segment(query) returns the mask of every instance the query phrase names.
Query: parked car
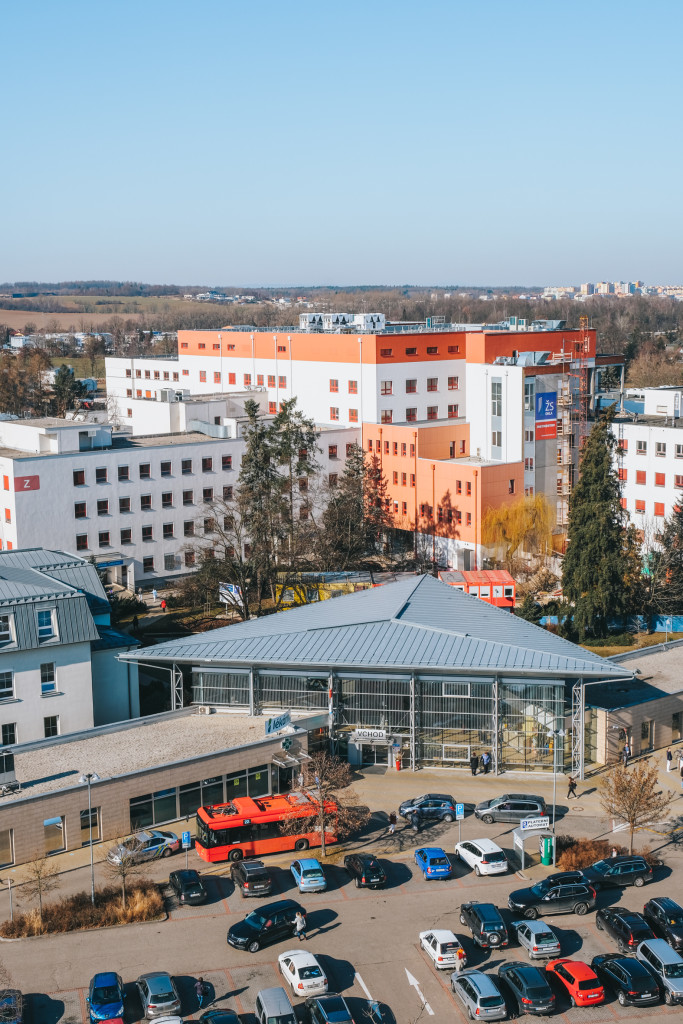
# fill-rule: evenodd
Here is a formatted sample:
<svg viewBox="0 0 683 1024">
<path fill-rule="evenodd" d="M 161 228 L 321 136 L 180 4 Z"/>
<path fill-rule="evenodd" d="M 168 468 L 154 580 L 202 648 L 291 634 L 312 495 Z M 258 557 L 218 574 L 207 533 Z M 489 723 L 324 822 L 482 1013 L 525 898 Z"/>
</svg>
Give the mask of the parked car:
<svg viewBox="0 0 683 1024">
<path fill-rule="evenodd" d="M 317 860 L 312 858 L 307 858 L 294 861 L 290 866 L 290 870 L 300 892 L 315 891 L 324 891 L 327 887 L 327 881 L 324 874 L 323 868 Z"/>
<path fill-rule="evenodd" d="M 551 1013 L 555 1010 L 556 999 L 544 974 L 538 967 L 513 960 L 499 966 L 498 973 L 501 991 L 507 996 L 507 1002 L 511 1011 L 511 1016 L 518 1016 L 522 1014 L 543 1015 Z"/>
<path fill-rule="evenodd" d="M 107 855 L 107 862 L 118 865 L 125 858 L 130 859 L 134 862 L 142 862 L 169 856 L 180 848 L 180 841 L 177 835 L 171 831 L 151 830 L 145 830 L 137 833 L 110 849 Z"/>
<path fill-rule="evenodd" d="M 444 794 L 425 794 L 425 795 L 404 801 L 399 805 L 399 814 L 403 817 L 409 819 L 410 815 L 414 810 L 419 809 L 421 818 L 441 820 L 452 822 L 456 820 L 456 801 L 452 795 Z"/>
<path fill-rule="evenodd" d="M 90 981 L 86 1003 L 88 1007 L 90 1024 L 96 1022 L 112 1020 L 123 1017 L 124 1009 L 124 990 L 122 981 L 119 975 L 113 972 L 103 972 L 95 975 Z M 0 1021 L 5 1019 L 0 1013 Z"/>
<path fill-rule="evenodd" d="M 227 934 L 227 942 L 235 948 L 256 952 L 263 946 L 294 936 L 296 932 L 295 915 L 299 911 L 306 913 L 303 907 L 294 900 L 286 899 L 264 906 L 252 912 L 242 921 L 231 926 Z"/>
<path fill-rule="evenodd" d="M 552 929 L 544 922 L 533 919 L 519 921 L 515 921 L 512 926 L 515 930 L 518 943 L 526 950 L 530 959 L 557 958 L 561 953 L 561 946 L 560 941 Z"/>
<path fill-rule="evenodd" d="M 507 1018 L 507 1009 L 505 1000 L 494 978 L 481 971 L 473 969 L 453 973 L 450 980 L 452 992 L 460 999 L 471 1020 L 503 1020 Z"/>
<path fill-rule="evenodd" d="M 679 951 L 683 949 L 683 909 L 673 900 L 668 897 L 658 897 L 650 900 L 644 906 L 643 915 L 657 937 L 663 938 L 675 949 Z"/>
<path fill-rule="evenodd" d="M 589 965 L 582 961 L 564 958 L 549 961 L 545 969 L 548 974 L 557 980 L 569 995 L 572 1006 L 585 1006 L 598 1005 L 604 1001 L 604 989 L 596 973 Z"/>
<path fill-rule="evenodd" d="M 507 858 L 503 850 L 490 839 L 477 839 L 459 842 L 455 846 L 455 853 L 458 858 L 474 869 L 476 875 L 498 874 L 507 873 L 509 866 Z"/>
<path fill-rule="evenodd" d="M 236 1012 L 227 1008 L 213 1008 L 206 1011 L 200 1016 L 199 1020 L 200 1024 L 240 1024 L 240 1018 Z"/>
<path fill-rule="evenodd" d="M 647 940 L 639 945 L 636 952 L 637 958 L 643 962 L 654 974 L 659 982 L 663 992 L 665 1002 L 670 1005 L 683 1003 L 683 959 L 664 939 L 656 938 L 651 940 Z"/>
<path fill-rule="evenodd" d="M 169 883 L 180 903 L 188 905 L 198 905 L 204 903 L 207 898 L 206 890 L 197 871 L 193 869 L 182 869 L 169 874 Z"/>
<path fill-rule="evenodd" d="M 230 872 L 236 891 L 238 890 L 243 898 L 267 896 L 272 892 L 272 875 L 260 860 L 240 860 L 231 863 Z"/>
<path fill-rule="evenodd" d="M 653 869 L 642 856 L 621 855 L 598 861 L 583 870 L 584 874 L 588 881 L 598 889 L 606 887 L 635 885 L 639 887 L 653 880 Z"/>
<path fill-rule="evenodd" d="M 0 991 L 0 1020 L 5 1024 L 21 1024 L 25 1021 L 24 1010 L 24 1001 L 21 991 L 14 989 L 5 989 Z"/>
<path fill-rule="evenodd" d="M 384 886 L 387 881 L 387 876 L 377 857 L 372 854 L 361 853 L 363 854 L 351 854 L 344 857 L 344 866 L 355 882 L 356 887 L 367 887 L 375 889 Z"/>
<path fill-rule="evenodd" d="M 571 884 L 585 882 L 586 879 L 582 871 L 578 870 L 572 870 L 560 872 L 556 872 L 544 878 L 543 883 L 549 888 L 557 884 Z"/>
<path fill-rule="evenodd" d="M 525 819 L 546 816 L 546 805 L 543 797 L 527 794 L 505 794 L 495 798 L 481 802 L 474 807 L 475 816 L 487 824 L 498 822 L 519 822 Z"/>
<path fill-rule="evenodd" d="M 469 927 L 471 932 L 473 941 L 482 948 L 500 948 L 508 945 L 508 935 L 506 926 L 498 909 L 494 904 L 471 901 L 462 904 L 460 910 L 460 923 Z"/>
<path fill-rule="evenodd" d="M 458 959 L 462 966 L 466 965 L 467 959 L 462 943 L 452 931 L 441 929 L 434 929 L 419 933 L 420 944 L 432 961 L 438 970 L 452 969 Z"/>
<path fill-rule="evenodd" d="M 162 1017 L 180 1013 L 181 1006 L 180 999 L 173 979 L 167 972 L 150 972 L 139 977 L 136 983 L 142 1004 L 144 1016 L 149 1019 Z"/>
<path fill-rule="evenodd" d="M 328 981 L 320 964 L 314 955 L 305 950 L 295 950 L 284 951 L 278 958 L 278 968 L 290 987 L 294 995 L 302 997 L 326 994 L 328 987 Z"/>
<path fill-rule="evenodd" d="M 639 943 L 655 936 L 647 921 L 640 913 L 632 912 L 624 908 L 616 907 L 605 907 L 597 911 L 595 923 L 598 930 L 604 930 L 616 943 L 620 952 L 635 951 Z"/>
<path fill-rule="evenodd" d="M 352 1016 L 342 995 L 334 993 L 328 993 L 324 996 L 312 997 L 306 1000 L 306 1004 L 311 1024 L 354 1024 Z"/>
<path fill-rule="evenodd" d="M 255 1013 L 257 1024 L 271 1024 L 275 1021 L 279 1024 L 297 1024 L 297 1020 L 286 992 L 282 987 L 272 987 L 267 989 L 263 989 L 258 992 L 255 1003 Z"/>
<path fill-rule="evenodd" d="M 452 868 L 451 863 L 446 853 L 442 848 L 434 847 L 416 849 L 414 857 L 416 864 L 423 874 L 425 880 L 440 879 L 452 878 Z"/>
<path fill-rule="evenodd" d="M 552 885 L 548 887 L 547 882 L 543 881 L 531 887 L 513 891 L 508 898 L 508 908 L 514 912 L 521 913 L 525 918 L 533 919 L 542 914 L 559 913 L 575 913 L 582 916 L 596 905 L 596 893 L 594 888 L 586 883 Z"/>
<path fill-rule="evenodd" d="M 603 984 L 607 984 L 614 992 L 621 1005 L 653 1005 L 659 1002 L 660 996 L 659 986 L 651 972 L 636 958 L 617 953 L 618 954 L 602 954 L 593 958 L 591 966 Z"/>
</svg>

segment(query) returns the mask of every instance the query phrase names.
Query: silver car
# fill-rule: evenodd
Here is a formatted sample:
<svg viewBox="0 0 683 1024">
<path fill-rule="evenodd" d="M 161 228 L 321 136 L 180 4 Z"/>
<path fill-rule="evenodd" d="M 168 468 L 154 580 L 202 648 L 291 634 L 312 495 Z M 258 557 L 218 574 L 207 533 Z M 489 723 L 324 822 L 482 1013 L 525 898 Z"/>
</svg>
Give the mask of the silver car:
<svg viewBox="0 0 683 1024">
<path fill-rule="evenodd" d="M 150 1019 L 179 1014 L 181 1007 L 180 999 L 172 977 L 167 972 L 152 972 L 140 976 L 136 983 L 142 1004 L 144 1016 Z"/>
<path fill-rule="evenodd" d="M 474 969 L 470 969 L 459 972 L 454 972 L 451 976 L 451 988 L 453 992 L 461 1001 L 467 1012 L 470 1019 L 503 1020 L 507 1018 L 507 1010 L 505 1000 L 493 978 L 481 971 Z"/>
<path fill-rule="evenodd" d="M 542 920 L 532 919 L 534 920 L 520 920 L 513 922 L 512 926 L 516 931 L 517 941 L 526 950 L 530 960 L 555 958 L 561 956 L 561 944 L 557 936 L 549 926 Z"/>
<path fill-rule="evenodd" d="M 107 855 L 107 861 L 112 864 L 120 864 L 122 859 L 131 859 L 136 862 L 141 862 L 169 856 L 180 848 L 180 841 L 177 835 L 170 831 L 150 829 L 137 833 L 110 849 Z"/>
</svg>

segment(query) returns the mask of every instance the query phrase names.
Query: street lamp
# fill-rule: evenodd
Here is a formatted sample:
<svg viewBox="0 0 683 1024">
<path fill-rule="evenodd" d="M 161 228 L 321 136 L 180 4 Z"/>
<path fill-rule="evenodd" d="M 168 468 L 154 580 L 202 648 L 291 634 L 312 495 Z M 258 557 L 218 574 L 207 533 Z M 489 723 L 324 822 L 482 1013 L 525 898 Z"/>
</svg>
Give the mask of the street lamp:
<svg viewBox="0 0 683 1024">
<path fill-rule="evenodd" d="M 90 861 L 91 881 L 91 901 L 94 907 L 95 901 L 95 893 L 94 872 L 93 853 L 92 818 L 91 784 L 100 780 L 100 778 L 95 772 L 81 774 L 78 781 L 82 784 L 87 784 L 88 788 L 88 806 L 89 828 Z"/>
<path fill-rule="evenodd" d="M 554 729 L 552 733 L 553 739 L 553 808 L 552 823 L 553 845 L 553 869 L 556 865 L 556 794 L 557 772 L 557 753 L 558 739 L 563 739 L 566 731 Z"/>
</svg>

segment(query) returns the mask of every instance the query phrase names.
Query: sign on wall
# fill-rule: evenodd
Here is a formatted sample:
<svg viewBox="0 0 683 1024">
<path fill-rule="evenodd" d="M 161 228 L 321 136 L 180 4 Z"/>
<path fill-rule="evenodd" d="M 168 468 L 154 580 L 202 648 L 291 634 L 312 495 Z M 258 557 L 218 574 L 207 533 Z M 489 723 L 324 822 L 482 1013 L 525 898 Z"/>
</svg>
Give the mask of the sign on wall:
<svg viewBox="0 0 683 1024">
<path fill-rule="evenodd" d="M 291 715 L 288 710 L 279 716 L 267 719 L 265 723 L 265 735 L 271 735 L 291 725 Z"/>
<path fill-rule="evenodd" d="M 39 475 L 30 475 L 32 476 L 14 477 L 15 492 L 35 490 L 40 489 L 40 482 Z"/>
<path fill-rule="evenodd" d="M 536 393 L 535 404 L 535 440 L 553 439 L 557 437 L 557 396 L 556 392 Z"/>
</svg>

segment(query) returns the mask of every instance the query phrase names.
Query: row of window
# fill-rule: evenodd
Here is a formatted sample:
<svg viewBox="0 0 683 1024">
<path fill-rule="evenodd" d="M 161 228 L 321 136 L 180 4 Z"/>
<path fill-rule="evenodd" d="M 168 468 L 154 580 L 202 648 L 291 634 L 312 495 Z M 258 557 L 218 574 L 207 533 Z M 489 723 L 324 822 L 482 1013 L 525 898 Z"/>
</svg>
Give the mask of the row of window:
<svg viewBox="0 0 683 1024">
<path fill-rule="evenodd" d="M 199 781 L 135 797 L 130 800 L 130 827 L 132 831 L 156 826 L 194 815 L 199 807 L 214 804 L 221 804 L 236 797 L 248 796 L 254 798 L 267 795 L 271 791 L 269 765 L 262 765 L 250 769 Z"/>
<path fill-rule="evenodd" d="M 340 418 L 340 411 L 339 407 L 330 407 L 330 421 L 337 422 Z M 358 409 L 349 409 L 348 412 L 349 423 L 355 423 L 359 422 Z"/>
<path fill-rule="evenodd" d="M 3 723 L 0 727 L 0 732 L 3 747 L 15 745 L 19 742 L 17 723 Z M 44 728 L 44 734 L 45 738 L 51 738 L 60 735 L 60 715 L 50 715 L 43 718 Z"/>
<path fill-rule="evenodd" d="M 41 663 L 39 672 L 40 676 L 41 695 L 48 695 L 57 692 L 57 677 L 55 663 Z M 14 672 L 12 670 L 0 672 L 0 700 L 10 700 L 15 698 Z"/>
<path fill-rule="evenodd" d="M 97 516 L 108 516 L 113 514 L 113 504 L 106 498 L 96 500 Z M 133 512 L 131 496 L 123 496 L 118 498 L 118 513 L 123 514 L 128 514 Z M 87 501 L 74 502 L 74 519 L 88 519 Z M 153 498 L 152 494 L 140 495 L 140 511 L 154 511 Z M 173 492 L 161 492 L 161 509 L 175 508 Z M 194 490 L 182 490 L 182 506 L 193 506 L 195 503 Z M 214 488 L 205 486 L 202 490 L 202 502 L 209 503 L 214 500 Z M 222 489 L 223 500 L 232 500 L 234 491 L 232 485 L 224 485 Z"/>
<path fill-rule="evenodd" d="M 54 610 L 45 609 L 36 611 L 36 626 L 38 641 L 42 643 L 54 639 L 57 635 L 57 625 L 56 614 Z M 0 648 L 16 643 L 16 637 L 14 617 L 12 614 L 0 615 Z M 8 548 L 12 547 L 8 543 Z"/>
<path fill-rule="evenodd" d="M 665 517 L 665 504 L 662 502 L 654 502 L 653 507 L 655 517 L 661 518 Z M 636 499 L 634 503 L 634 510 L 636 513 L 643 514 L 646 512 L 646 502 L 642 499 Z M 627 509 L 628 507 L 626 498 L 620 498 L 622 509 Z"/>
<path fill-rule="evenodd" d="M 667 453 L 667 442 L 655 442 L 655 457 L 666 457 Z M 647 455 L 648 449 L 648 441 L 644 440 L 636 440 L 636 454 L 641 455 Z M 628 439 L 619 439 L 618 446 L 622 453 L 628 453 Z M 675 458 L 683 458 L 683 444 L 674 444 L 674 450 Z"/>
<path fill-rule="evenodd" d="M 391 424 L 393 421 L 393 410 L 389 409 L 385 409 L 380 411 L 380 422 L 383 424 Z M 415 407 L 405 409 L 405 421 L 410 422 L 416 422 L 418 419 L 418 409 Z M 428 406 L 426 420 L 439 420 L 439 406 Z M 456 404 L 448 404 L 447 409 L 447 418 L 458 418 L 459 414 L 459 406 Z"/>
<path fill-rule="evenodd" d="M 394 358 L 394 348 L 382 348 L 379 355 L 384 358 Z M 427 355 L 439 355 L 439 348 L 436 344 L 431 346 L 427 346 L 426 351 Z M 447 345 L 448 354 L 454 355 L 460 352 L 460 345 Z M 405 355 L 410 356 L 418 356 L 418 351 L 417 347 L 405 347 Z"/>
<path fill-rule="evenodd" d="M 153 373 L 153 379 L 158 380 L 163 379 L 165 382 L 171 380 L 176 382 L 179 381 L 179 373 L 176 371 L 161 371 L 155 370 Z M 127 368 L 124 375 L 128 378 L 132 378 L 132 369 Z M 135 372 L 135 377 L 140 379 L 143 375 L 143 371 L 138 369 Z M 144 378 L 149 379 L 152 371 L 148 370 L 144 370 Z"/>
<path fill-rule="evenodd" d="M 358 394 L 358 384 L 357 380 L 348 380 L 347 387 L 348 394 L 354 395 Z M 331 393 L 339 393 L 339 379 L 329 379 L 329 387 Z"/>
<path fill-rule="evenodd" d="M 443 523 L 462 525 L 463 519 L 463 514 L 461 510 L 448 507 L 437 506 L 437 522 Z M 424 503 L 419 505 L 419 513 L 421 518 L 433 519 L 434 510 L 431 505 Z M 472 523 L 472 512 L 465 512 L 465 524 L 470 527 Z M 394 512 L 398 513 L 398 502 L 394 501 Z M 402 514 L 406 515 L 406 503 L 402 502 L 403 508 Z"/>
<path fill-rule="evenodd" d="M 127 465 L 120 465 L 115 468 L 118 481 L 123 482 L 131 481 L 131 467 Z M 105 484 L 109 482 L 109 467 L 96 467 L 95 472 L 95 484 Z M 174 476 L 172 461 L 167 460 L 160 462 L 159 471 L 160 477 L 170 477 Z M 86 470 L 77 468 L 73 473 L 73 486 L 86 486 Z M 140 479 L 152 479 L 151 463 L 140 463 L 137 468 Z M 201 458 L 201 468 L 203 473 L 209 473 L 214 472 L 214 457 L 209 456 Z M 181 475 L 193 475 L 193 459 L 181 459 Z M 221 469 L 226 472 L 233 468 L 231 455 L 221 455 Z"/>
<path fill-rule="evenodd" d="M 662 472 L 654 472 L 654 486 L 658 487 L 662 487 L 666 486 L 666 474 Z M 637 470 L 635 473 L 635 483 L 638 485 L 647 485 L 647 472 L 643 470 Z M 683 474 L 674 474 L 674 486 L 677 488 L 683 488 Z M 620 480 L 624 482 L 628 481 L 628 470 L 622 467 L 618 469 L 618 475 Z"/>
<path fill-rule="evenodd" d="M 393 387 L 393 382 L 389 380 L 380 381 L 380 394 L 384 396 L 394 394 Z M 427 392 L 437 392 L 439 389 L 439 377 L 430 377 L 426 379 L 426 388 Z M 405 393 L 413 394 L 418 392 L 418 379 L 407 379 L 405 382 Z M 459 390 L 459 376 L 448 376 L 448 390 Z M 338 382 L 330 380 L 330 390 L 334 390 L 331 385 Z"/>
</svg>

